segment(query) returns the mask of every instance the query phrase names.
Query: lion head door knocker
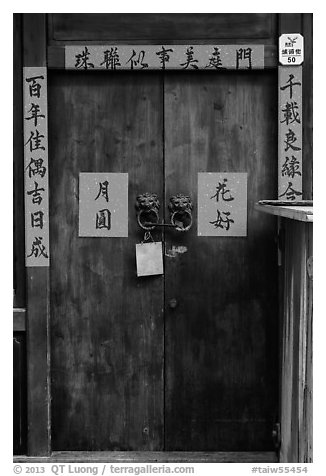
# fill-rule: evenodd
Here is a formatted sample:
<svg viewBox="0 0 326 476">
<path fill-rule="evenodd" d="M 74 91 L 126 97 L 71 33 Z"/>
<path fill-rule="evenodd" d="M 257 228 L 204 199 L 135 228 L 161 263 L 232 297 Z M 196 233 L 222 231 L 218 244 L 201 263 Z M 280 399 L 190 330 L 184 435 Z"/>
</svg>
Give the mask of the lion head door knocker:
<svg viewBox="0 0 326 476">
<path fill-rule="evenodd" d="M 168 207 L 170 211 L 170 219 L 171 223 L 177 231 L 183 232 L 187 231 L 191 228 L 192 224 L 192 213 L 193 205 L 190 197 L 182 194 L 178 194 L 171 197 L 170 202 Z"/>
<path fill-rule="evenodd" d="M 137 220 L 140 227 L 145 230 L 152 230 L 156 227 L 159 222 L 159 215 L 158 213 L 160 205 L 157 194 L 147 192 L 136 197 L 136 203 L 135 207 L 137 212 Z"/>
</svg>

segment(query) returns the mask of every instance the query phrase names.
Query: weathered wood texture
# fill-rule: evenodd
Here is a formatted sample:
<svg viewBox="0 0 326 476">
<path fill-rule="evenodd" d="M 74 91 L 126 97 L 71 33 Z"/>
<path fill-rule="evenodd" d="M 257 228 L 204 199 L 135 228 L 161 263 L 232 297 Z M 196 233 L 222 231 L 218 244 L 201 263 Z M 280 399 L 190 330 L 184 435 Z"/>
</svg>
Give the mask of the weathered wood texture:
<svg viewBox="0 0 326 476">
<path fill-rule="evenodd" d="M 187 233 L 166 232 L 167 254 L 172 245 L 187 247 L 187 252 L 171 257 L 165 256 L 166 327 L 165 334 L 166 364 L 166 397 L 165 449 L 169 451 L 186 450 L 238 451 L 273 450 L 272 435 L 273 422 L 277 419 L 278 374 L 277 361 L 277 334 L 278 318 L 276 230 L 276 218 L 268 215 L 263 216 L 254 209 L 255 202 L 263 197 L 276 197 L 277 166 L 276 76 L 273 72 L 241 73 L 229 73 L 213 76 L 203 72 L 195 76 L 182 73 L 165 74 L 165 156 L 166 204 L 170 196 L 178 193 L 190 194 L 194 202 L 194 227 Z M 197 172 L 248 172 L 248 236 L 244 238 L 232 237 L 224 238 L 198 237 L 196 201 Z M 175 297 L 178 303 L 176 309 L 170 309 L 168 301 Z"/>
<path fill-rule="evenodd" d="M 142 239 L 131 212 L 136 195 L 151 188 L 158 194 L 163 194 L 162 164 L 163 92 L 159 73 L 109 75 L 53 72 L 50 81 L 51 211 L 51 231 L 54 235 L 51 275 L 51 305 L 55 311 L 52 324 L 53 356 L 54 449 L 163 450 L 163 282 L 161 277 L 139 280 L 122 270 L 134 269 L 134 244 Z M 276 78 L 271 74 L 253 72 L 204 76 L 204 81 L 172 73 L 166 85 L 166 129 L 170 134 L 166 147 L 167 198 L 173 193 L 195 190 L 188 174 L 209 170 L 247 171 L 237 166 L 249 167 L 249 238 L 222 239 L 216 246 L 210 237 L 197 248 L 193 244 L 195 229 L 172 244 L 185 244 L 189 250 L 167 266 L 168 281 L 166 299 L 177 296 L 179 307 L 168 311 L 165 334 L 167 355 L 166 430 L 166 448 L 224 449 L 218 442 L 230 440 L 225 448 L 271 449 L 272 422 L 276 421 L 277 375 L 274 339 L 277 333 L 277 301 L 273 217 L 262 217 L 253 208 L 254 200 L 276 197 Z M 63 44 L 114 41 L 118 43 L 192 42 L 264 43 L 275 59 L 276 14 L 241 14 L 227 19 L 224 14 L 210 14 L 211 20 L 198 22 L 193 13 L 194 29 L 189 22 L 167 17 L 158 27 L 159 14 L 130 29 L 124 14 L 93 14 L 91 22 L 80 14 L 49 14 L 49 67 L 61 67 Z M 28 454 L 50 455 L 49 364 L 49 270 L 30 268 L 27 277 L 28 310 L 27 337 L 28 359 Z M 132 176 L 129 199 L 130 215 L 129 240 L 96 240 L 95 248 L 87 239 L 78 239 L 78 171 L 101 171 L 108 165 L 108 171 L 129 172 Z M 46 66 L 45 18 L 43 14 L 23 14 L 24 66 Z M 311 456 L 311 371 L 307 363 L 305 402 L 302 409 L 300 441 L 297 449 L 285 424 L 282 458 L 304 453 L 307 462 Z M 214 457 L 236 462 L 244 460 L 272 462 L 273 453 L 210 453 Z M 303 156 L 311 159 L 311 126 L 304 129 L 306 144 Z M 311 362 L 311 321 L 307 318 L 307 362 Z M 304 71 L 307 90 L 312 91 L 308 59 Z M 115 453 L 111 455 L 126 462 L 137 453 Z M 308 199 L 312 168 L 304 170 Z M 312 27 L 305 13 L 302 26 L 308 35 Z M 311 124 L 311 105 L 306 104 L 307 124 Z M 153 457 L 169 458 L 172 453 L 152 453 Z M 309 280 L 308 304 L 310 315 L 312 303 Z M 191 453 L 174 454 L 170 457 L 184 458 Z M 167 234 L 167 246 L 171 246 L 171 235 Z M 188 343 L 180 341 L 181 337 L 190 337 Z"/>
<path fill-rule="evenodd" d="M 304 37 L 304 51 L 305 57 L 303 67 L 303 151 L 303 198 L 312 200 L 313 196 L 313 15 L 308 13 L 303 15 L 303 24 L 302 33 Z"/>
<path fill-rule="evenodd" d="M 279 35 L 283 34 L 284 33 L 301 33 L 302 27 L 302 14 L 300 13 L 283 13 L 278 15 L 279 31 Z"/>
<path fill-rule="evenodd" d="M 121 452 L 116 451 L 112 452 L 53 452 L 51 456 L 43 458 L 31 457 L 14 457 L 14 463 L 50 463 L 54 462 L 73 463 L 81 462 L 86 463 L 122 463 L 126 462 L 131 463 L 144 463 L 148 462 L 153 463 L 274 463 L 278 462 L 277 456 L 275 452 L 153 452 Z"/>
<path fill-rule="evenodd" d="M 27 421 L 26 402 L 26 337 L 25 333 L 18 332 L 14 332 L 13 339 L 13 453 L 19 455 L 26 454 L 26 425 Z"/>
<path fill-rule="evenodd" d="M 193 40 L 207 41 L 224 39 L 229 40 L 239 39 L 243 41 L 248 39 L 271 44 L 276 44 L 277 20 L 277 15 L 268 13 L 249 13 L 245 14 L 227 13 L 186 13 L 178 14 L 164 13 L 132 14 L 128 13 L 122 14 L 84 13 L 60 14 L 48 14 L 49 22 L 49 44 L 64 42 L 66 44 L 74 42 L 81 43 L 86 41 L 91 42 L 109 41 L 134 42 L 138 41 L 161 42 L 168 40 L 176 41 Z"/>
<path fill-rule="evenodd" d="M 163 276 L 137 278 L 135 260 L 135 244 L 140 242 L 144 235 L 137 223 L 134 207 L 137 195 L 150 190 L 163 196 L 163 156 L 162 135 L 163 125 L 162 80 L 159 74 L 140 75 L 129 73 L 103 75 L 95 73 L 78 74 L 61 72 L 50 75 L 49 86 L 50 131 L 49 140 L 51 158 L 50 173 L 50 229 L 52 246 L 51 285 L 53 450 L 163 450 Z M 79 172 L 124 172 L 129 174 L 129 238 L 78 238 Z M 153 235 L 156 239 L 160 239 L 160 232 Z"/>
<path fill-rule="evenodd" d="M 46 46 L 47 42 L 46 33 L 46 14 L 40 13 L 23 13 L 23 44 L 24 62 L 24 66 L 46 66 Z"/>
<path fill-rule="evenodd" d="M 49 454 L 50 448 L 50 419 L 49 374 L 49 347 L 48 343 L 49 331 L 49 272 L 48 268 L 27 268 L 28 311 L 27 328 L 27 380 L 28 384 L 27 391 L 28 413 L 28 455 L 44 455 Z"/>
<path fill-rule="evenodd" d="M 312 225 L 285 219 L 282 226 L 285 243 L 282 252 L 283 302 L 282 310 L 281 347 L 281 438 L 280 462 L 312 462 L 312 280 L 307 274 L 307 260 L 312 254 Z M 305 46 L 305 57 L 303 67 L 303 199 L 312 199 L 312 59 L 312 14 L 279 14 L 279 34 L 291 32 L 298 32 L 304 36 Z"/>
<path fill-rule="evenodd" d="M 284 304 L 282 334 L 281 403 L 281 439 L 280 462 L 312 462 L 312 279 L 307 272 L 307 260 L 312 254 L 312 224 L 299 222 L 285 218 L 283 222 L 285 237 L 282 260 L 284 289 Z"/>
<path fill-rule="evenodd" d="M 14 281 L 13 285 L 14 293 L 14 307 L 23 307 L 26 305 L 25 284 L 25 256 L 24 233 L 24 188 L 22 185 L 24 182 L 24 166 L 23 143 L 23 102 L 22 93 L 23 89 L 22 82 L 22 14 L 13 14 L 13 90 L 14 94 L 13 125 L 13 133 L 14 137 L 13 146 L 13 173 L 14 181 L 13 185 L 14 197 L 13 203 L 14 209 L 14 220 L 13 224 L 14 230 L 14 265 L 13 269 L 14 273 Z"/>
<path fill-rule="evenodd" d="M 49 322 L 49 273 L 48 268 L 32 268 L 27 269 L 26 286 L 28 309 L 27 336 L 27 377 L 28 387 L 27 391 L 28 413 L 28 455 L 47 455 L 50 451 L 50 406 L 49 383 L 49 336 L 48 332 Z M 23 49 L 24 53 L 23 66 L 46 66 L 46 21 L 45 14 L 23 14 Z"/>
</svg>

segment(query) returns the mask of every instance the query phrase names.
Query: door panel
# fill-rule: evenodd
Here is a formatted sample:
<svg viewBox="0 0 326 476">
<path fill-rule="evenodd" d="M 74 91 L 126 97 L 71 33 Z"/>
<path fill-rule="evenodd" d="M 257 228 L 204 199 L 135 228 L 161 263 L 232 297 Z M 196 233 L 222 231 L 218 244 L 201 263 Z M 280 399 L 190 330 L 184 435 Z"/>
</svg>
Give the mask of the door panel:
<svg viewBox="0 0 326 476">
<path fill-rule="evenodd" d="M 163 192 L 162 97 L 162 77 L 156 73 L 142 74 L 122 73 L 99 74 L 93 73 L 79 74 L 59 72 L 51 74 L 49 81 L 49 133 L 50 159 L 51 307 L 52 426 L 53 450 L 163 450 L 163 276 L 140 280 L 136 277 L 135 260 L 135 245 L 141 238 L 134 214 L 135 197 L 150 187 L 162 197 Z M 129 238 L 78 238 L 78 185 L 80 172 L 129 172 Z"/>
<path fill-rule="evenodd" d="M 277 271 L 274 217 L 255 212 L 254 203 L 260 199 L 275 196 L 277 180 L 277 76 L 271 72 L 182 73 L 94 73 L 51 73 L 49 80 L 49 103 L 51 280 L 52 450 L 124 450 L 237 451 L 273 449 L 271 435 L 277 407 Z M 127 172 L 129 176 L 129 238 L 78 238 L 78 188 L 80 172 Z M 197 172 L 248 172 L 248 236 L 223 238 L 197 236 Z M 154 240 L 165 240 L 165 275 L 136 278 L 135 245 L 144 237 L 135 218 L 134 204 L 137 195 L 147 191 L 157 193 L 161 203 L 161 217 L 166 213 L 170 196 L 179 193 L 190 194 L 194 203 L 194 225 L 188 233 L 178 233 L 170 229 L 153 232 Z M 169 303 L 175 297 L 177 306 L 170 309 Z"/>
<path fill-rule="evenodd" d="M 272 425 L 277 406 L 277 318 L 278 314 L 276 245 L 275 240 L 275 217 L 260 214 L 254 210 L 254 203 L 263 197 L 276 197 L 277 171 L 277 96 L 277 77 L 271 72 L 207 74 L 169 73 L 165 77 L 165 176 L 166 204 L 170 196 L 179 193 L 189 194 L 194 202 L 194 225 L 188 233 L 166 232 L 165 280 L 166 317 L 165 335 L 165 450 L 232 450 L 236 451 L 272 449 Z M 248 172 L 248 237 L 197 237 L 197 172 Z M 187 252 L 171 253 L 171 246 L 187 247 Z M 172 298 L 177 299 L 177 306 L 171 310 L 169 303 Z"/>
</svg>

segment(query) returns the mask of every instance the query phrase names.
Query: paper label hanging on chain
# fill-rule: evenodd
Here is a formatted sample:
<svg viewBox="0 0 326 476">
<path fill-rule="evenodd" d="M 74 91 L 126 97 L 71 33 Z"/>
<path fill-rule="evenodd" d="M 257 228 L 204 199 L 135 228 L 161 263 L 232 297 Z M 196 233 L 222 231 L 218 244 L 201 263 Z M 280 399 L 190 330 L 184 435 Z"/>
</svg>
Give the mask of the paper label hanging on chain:
<svg viewBox="0 0 326 476">
<path fill-rule="evenodd" d="M 162 242 L 152 242 L 150 243 L 144 243 L 136 244 L 136 257 L 137 275 L 138 277 L 142 276 L 161 275 L 163 274 L 163 247 Z"/>
</svg>

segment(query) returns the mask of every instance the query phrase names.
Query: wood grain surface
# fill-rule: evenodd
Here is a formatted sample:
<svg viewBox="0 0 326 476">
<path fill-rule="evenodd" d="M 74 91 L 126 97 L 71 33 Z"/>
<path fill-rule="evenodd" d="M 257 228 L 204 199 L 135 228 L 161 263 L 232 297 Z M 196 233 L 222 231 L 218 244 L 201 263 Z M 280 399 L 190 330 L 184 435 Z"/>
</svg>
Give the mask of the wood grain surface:
<svg viewBox="0 0 326 476">
<path fill-rule="evenodd" d="M 303 198 L 313 200 L 313 13 L 307 14 L 302 15 L 303 19 L 302 20 L 303 28 L 302 33 L 304 37 L 305 59 L 303 66 L 303 150 Z"/>
<path fill-rule="evenodd" d="M 53 73 L 50 78 L 51 131 L 49 140 L 52 155 L 51 182 L 51 228 L 53 263 L 51 268 L 53 435 L 53 450 L 83 450 L 264 451 L 273 449 L 272 430 L 277 417 L 277 292 L 275 234 L 275 218 L 257 213 L 253 205 L 262 197 L 275 197 L 276 167 L 275 79 L 273 73 L 202 74 L 193 76 L 181 73 L 164 75 L 156 74 L 140 75 L 120 72 L 110 76 L 87 72 L 83 74 Z M 248 238 L 198 238 L 196 227 L 181 236 L 170 230 L 165 232 L 166 252 L 178 245 L 187 247 L 187 252 L 165 258 L 165 277 L 135 278 L 134 246 L 142 237 L 133 214 L 134 201 L 138 193 L 153 191 L 162 197 L 165 186 L 165 203 L 176 193 L 189 193 L 196 204 L 197 173 L 206 171 L 248 172 Z M 91 172 L 129 172 L 129 238 L 123 239 L 78 238 L 78 173 Z M 170 299 L 176 299 L 176 309 L 169 308 Z M 168 213 L 164 203 L 161 215 Z"/>
<path fill-rule="evenodd" d="M 13 202 L 14 214 L 13 227 L 14 239 L 13 270 L 14 280 L 13 284 L 14 294 L 14 307 L 24 307 L 26 304 L 25 244 L 24 226 L 25 222 L 24 217 L 24 188 L 22 185 L 24 182 L 24 156 L 23 133 L 23 89 L 22 66 L 22 39 L 21 35 L 22 25 L 22 14 L 13 14 L 13 90 L 15 99 L 13 113 L 13 133 L 14 137 L 13 146 Z"/>
<path fill-rule="evenodd" d="M 312 405 L 312 296 L 313 281 L 307 272 L 307 261 L 312 255 L 312 224 L 304 223 L 294 220 L 284 220 L 283 224 L 285 231 L 285 240 L 282 255 L 283 267 L 284 307 L 282 321 L 281 390 L 281 439 L 280 462 L 312 462 L 312 438 L 313 434 Z"/>
<path fill-rule="evenodd" d="M 23 332 L 14 332 L 13 337 L 13 454 L 18 455 L 25 454 L 27 447 L 27 410 L 26 387 L 26 334 Z"/>
<path fill-rule="evenodd" d="M 312 255 L 312 224 L 297 223 L 292 229 L 287 219 L 285 253 L 288 269 L 277 293 L 275 217 L 259 213 L 253 206 L 258 200 L 277 198 L 277 79 L 275 71 L 188 75 L 184 73 L 108 73 L 49 71 L 50 220 L 51 268 L 23 270 L 21 206 L 22 125 L 21 66 L 39 66 L 64 69 L 64 45 L 92 43 L 141 44 L 184 43 L 265 44 L 265 68 L 277 68 L 277 33 L 296 30 L 305 36 L 303 128 L 304 133 L 303 166 L 304 199 L 312 199 L 312 14 L 249 14 L 16 14 L 14 25 L 15 64 L 14 147 L 15 194 L 15 306 L 27 307 L 26 319 L 15 319 L 15 329 L 26 332 L 27 370 L 24 363 L 24 334 L 15 334 L 15 367 L 16 403 L 25 404 L 18 388 L 27 379 L 27 422 L 25 430 L 17 417 L 14 421 L 16 436 L 27 435 L 27 456 L 14 457 L 15 462 L 89 461 L 138 462 L 150 461 L 191 462 L 277 462 L 272 440 L 273 423 L 281 420 L 282 434 L 281 462 L 312 462 L 312 279 L 306 275 L 306 259 Z M 197 238 L 196 194 L 197 172 L 218 171 L 248 172 L 248 238 Z M 129 238 L 110 240 L 78 237 L 78 172 L 129 172 Z M 133 207 L 137 195 L 146 191 L 156 192 L 162 202 L 160 216 L 167 215 L 166 204 L 173 193 L 189 193 L 195 203 L 193 228 L 188 233 L 177 235 L 171 230 L 153 233 L 154 238 L 166 242 L 165 276 L 137 279 L 135 269 L 135 246 L 143 237 L 136 223 Z M 279 323 L 279 335 L 284 332 L 279 387 L 277 361 L 278 301 L 284 294 L 283 321 Z M 26 452 L 25 442 L 15 439 L 15 453 Z M 185 253 L 169 252 L 179 246 L 188 248 Z M 279 388 L 282 408 L 279 416 L 277 401 Z"/>
<path fill-rule="evenodd" d="M 268 13 L 249 13 L 245 14 L 233 13 L 184 13 L 180 14 L 162 13 L 149 13 L 145 14 L 135 13 L 119 13 L 115 14 L 91 13 L 57 13 L 48 15 L 49 33 L 49 42 L 72 42 L 116 40 L 130 41 L 141 40 L 159 41 L 171 39 L 176 40 L 193 39 L 248 39 L 265 40 L 269 43 L 274 43 L 276 39 L 277 15 Z"/>
<path fill-rule="evenodd" d="M 165 307 L 166 311 L 165 352 L 165 448 L 169 451 L 233 451 L 273 449 L 272 436 L 273 421 L 277 418 L 277 333 L 278 311 L 276 249 L 275 237 L 276 222 L 274 217 L 261 214 L 254 209 L 255 202 L 262 197 L 275 197 L 277 180 L 276 77 L 273 73 L 238 74 L 226 73 L 215 77 L 203 72 L 195 76 L 179 73 L 165 74 L 165 163 L 166 203 L 170 196 L 179 193 L 189 194 L 194 202 L 194 227 L 187 233 L 166 232 L 167 254 L 173 245 L 186 247 L 188 251 L 173 257 L 165 256 Z M 196 189 L 198 172 L 222 172 L 248 172 L 248 237 L 197 237 Z M 171 310 L 169 302 L 172 298 L 177 300 L 177 306 Z"/>
<path fill-rule="evenodd" d="M 144 238 L 137 224 L 134 208 L 136 196 L 150 190 L 162 197 L 163 185 L 162 162 L 162 81 L 158 74 L 140 75 L 123 74 L 103 75 L 94 73 L 82 75 L 56 73 L 50 76 L 50 128 L 49 144 L 52 159 L 50 173 L 51 204 L 50 211 L 52 253 L 51 275 L 52 343 L 52 396 L 53 450 L 158 450 L 163 446 L 163 276 L 139 279 L 136 275 L 135 245 Z M 129 172 L 129 238 L 78 238 L 78 180 L 80 172 Z"/>
<path fill-rule="evenodd" d="M 49 349 L 49 269 L 45 267 L 31 267 L 26 270 L 26 297 L 28 309 L 26 342 L 27 354 L 27 447 L 28 455 L 36 455 L 41 456 L 48 455 L 50 451 L 50 438 L 51 434 L 50 419 L 50 403 L 49 377 L 50 367 L 49 362 L 50 358 Z M 37 67 L 46 65 L 46 14 L 24 14 L 22 23 L 23 43 L 23 66 Z"/>
<path fill-rule="evenodd" d="M 198 452 L 150 452 L 146 451 L 140 452 L 132 452 L 134 451 L 122 452 L 117 451 L 111 452 L 85 452 L 79 451 L 73 452 L 63 451 L 61 452 L 53 452 L 50 457 L 32 457 L 18 456 L 14 457 L 14 463 L 56 463 L 60 462 L 65 463 L 143 463 L 236 463 L 277 463 L 278 460 L 276 452 Z"/>
</svg>

